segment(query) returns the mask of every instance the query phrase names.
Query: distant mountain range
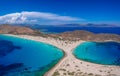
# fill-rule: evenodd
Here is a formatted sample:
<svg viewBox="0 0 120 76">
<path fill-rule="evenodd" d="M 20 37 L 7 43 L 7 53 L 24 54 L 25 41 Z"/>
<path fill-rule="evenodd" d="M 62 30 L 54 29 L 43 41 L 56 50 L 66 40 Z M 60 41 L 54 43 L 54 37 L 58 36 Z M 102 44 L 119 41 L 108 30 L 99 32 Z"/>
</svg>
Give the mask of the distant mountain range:
<svg viewBox="0 0 120 76">
<path fill-rule="evenodd" d="M 52 25 L 47 25 L 33 24 L 11 24 L 9 25 L 22 26 L 32 26 L 30 27 L 35 26 L 39 26 L 44 27 L 48 26 L 55 27 L 120 27 L 120 25 L 114 24 L 96 24 L 92 23 L 89 23 L 85 24 L 66 24 Z"/>
<path fill-rule="evenodd" d="M 97 24 L 90 23 L 86 24 L 66 24 L 52 25 L 46 25 L 32 24 L 13 24 L 16 25 L 29 26 L 42 26 L 40 27 L 44 26 L 43 27 L 47 26 L 56 27 L 120 27 L 120 25 L 114 24 Z"/>
<path fill-rule="evenodd" d="M 89 23 L 87 24 L 69 24 L 59 25 L 57 26 L 61 26 L 72 27 L 118 27 L 118 25 L 112 24 L 95 24 Z M 120 26 L 119 25 L 119 27 L 120 27 Z"/>
</svg>

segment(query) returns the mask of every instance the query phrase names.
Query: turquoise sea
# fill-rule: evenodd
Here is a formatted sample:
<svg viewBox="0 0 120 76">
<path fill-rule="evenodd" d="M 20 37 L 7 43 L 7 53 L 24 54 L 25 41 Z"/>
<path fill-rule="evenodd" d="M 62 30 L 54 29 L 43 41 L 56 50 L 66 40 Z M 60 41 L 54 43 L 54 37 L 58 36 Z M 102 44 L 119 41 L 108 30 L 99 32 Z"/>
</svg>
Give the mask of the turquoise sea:
<svg viewBox="0 0 120 76">
<path fill-rule="evenodd" d="M 59 49 L 51 45 L 43 43 L 30 40 L 18 38 L 9 36 L 1 35 L 0 36 L 0 76 L 41 76 L 56 64 L 64 55 L 64 53 Z"/>
<path fill-rule="evenodd" d="M 120 43 L 114 42 L 85 42 L 79 45 L 79 46 L 74 49 L 73 53 L 76 57 L 77 58 L 81 60 L 82 60 L 95 63 L 99 64 L 112 65 L 118 65 L 119 67 L 120 63 Z"/>
</svg>

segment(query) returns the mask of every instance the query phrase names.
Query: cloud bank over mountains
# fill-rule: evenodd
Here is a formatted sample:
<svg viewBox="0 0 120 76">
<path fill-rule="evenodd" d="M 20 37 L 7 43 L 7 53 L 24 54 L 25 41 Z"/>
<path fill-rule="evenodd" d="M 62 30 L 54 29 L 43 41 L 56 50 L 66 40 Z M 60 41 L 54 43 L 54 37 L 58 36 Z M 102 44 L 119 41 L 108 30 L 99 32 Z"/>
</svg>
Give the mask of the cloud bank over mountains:
<svg viewBox="0 0 120 76">
<path fill-rule="evenodd" d="M 7 24 L 5 23 L 10 24 L 18 24 L 29 23 L 44 24 L 52 24 L 63 23 L 67 23 L 80 21 L 84 21 L 84 19 L 72 17 L 70 16 L 63 16 L 51 13 L 37 12 L 32 12 L 22 11 L 24 12 L 16 13 L 12 13 L 1 16 L 0 17 L 0 24 Z"/>
</svg>

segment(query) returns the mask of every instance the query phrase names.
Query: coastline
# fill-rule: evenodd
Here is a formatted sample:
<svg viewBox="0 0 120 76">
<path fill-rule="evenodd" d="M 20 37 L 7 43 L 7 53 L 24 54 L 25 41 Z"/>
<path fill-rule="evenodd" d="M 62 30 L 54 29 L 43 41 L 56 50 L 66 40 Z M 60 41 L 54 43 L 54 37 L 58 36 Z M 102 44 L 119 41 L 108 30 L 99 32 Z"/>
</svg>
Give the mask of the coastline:
<svg viewBox="0 0 120 76">
<path fill-rule="evenodd" d="M 60 59 L 57 64 L 56 64 L 43 75 L 44 76 L 48 76 L 50 72 L 52 72 L 55 68 L 56 70 L 56 68 L 67 56 L 67 54 L 65 52 L 63 58 Z"/>
<path fill-rule="evenodd" d="M 114 66 L 104 65 L 92 63 L 80 60 L 74 57 L 76 56 L 72 55 L 72 52 L 76 46 L 77 46 L 83 42 L 86 42 L 81 40 L 79 41 L 65 41 L 53 38 L 47 37 L 49 38 L 46 38 L 38 36 L 33 36 L 35 37 L 28 35 L 19 35 L 5 34 L 5 35 L 17 37 L 27 39 L 33 40 L 46 43 L 49 44 L 50 44 L 58 48 L 62 49 L 62 50 L 64 53 L 64 57 L 52 68 L 47 72 L 43 75 L 46 76 L 52 76 L 54 73 L 59 71 L 60 75 L 57 76 L 65 76 L 64 74 L 69 71 L 69 73 L 73 74 L 73 72 L 75 76 L 83 75 L 84 74 L 86 76 L 90 74 L 102 76 L 106 76 L 115 75 L 119 76 L 120 74 L 119 69 L 120 71 L 120 67 Z M 70 64 L 69 65 L 69 66 L 66 65 Z M 68 73 L 67 75 L 69 76 Z M 63 70 L 64 68 L 64 72 Z"/>
</svg>

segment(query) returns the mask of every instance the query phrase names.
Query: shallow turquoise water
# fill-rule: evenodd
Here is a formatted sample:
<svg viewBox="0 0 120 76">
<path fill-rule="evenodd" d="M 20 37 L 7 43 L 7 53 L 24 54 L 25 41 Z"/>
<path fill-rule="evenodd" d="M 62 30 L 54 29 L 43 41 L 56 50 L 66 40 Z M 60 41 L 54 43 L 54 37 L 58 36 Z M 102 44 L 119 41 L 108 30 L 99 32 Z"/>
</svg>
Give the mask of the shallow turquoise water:
<svg viewBox="0 0 120 76">
<path fill-rule="evenodd" d="M 82 60 L 91 62 L 100 64 L 111 65 L 120 65 L 120 43 L 114 42 L 85 42 L 81 44 L 77 47 L 76 48 L 73 52 L 73 53 L 77 58 Z"/>
<path fill-rule="evenodd" d="M 40 76 L 47 71 L 54 65 L 62 58 L 64 54 L 63 54 L 62 50 L 59 49 L 51 45 L 43 43 L 30 40 L 23 39 L 19 38 L 13 37 L 8 36 L 0 35 L 0 76 L 4 75 L 7 76 L 27 76 L 25 75 L 31 76 L 35 76 L 34 73 L 39 72 L 39 76 Z"/>
</svg>

